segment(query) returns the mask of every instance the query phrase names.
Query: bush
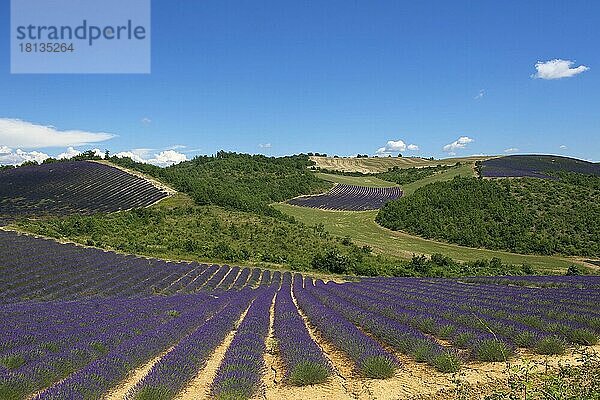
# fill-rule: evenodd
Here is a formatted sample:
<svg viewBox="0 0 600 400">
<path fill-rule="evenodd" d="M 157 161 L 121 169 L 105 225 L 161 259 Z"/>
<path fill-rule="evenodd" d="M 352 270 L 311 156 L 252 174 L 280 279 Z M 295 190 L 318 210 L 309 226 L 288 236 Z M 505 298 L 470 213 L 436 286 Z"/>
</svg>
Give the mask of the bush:
<svg viewBox="0 0 600 400">
<path fill-rule="evenodd" d="M 475 354 L 477 359 L 481 361 L 495 362 L 500 361 L 505 361 L 512 356 L 513 350 L 509 348 L 507 344 L 501 341 L 493 339 L 486 339 L 480 341 L 477 345 L 475 349 Z"/>
<path fill-rule="evenodd" d="M 447 373 L 456 372 L 460 369 L 461 365 L 461 360 L 455 352 L 448 351 L 437 355 L 433 357 L 432 363 L 437 370 L 441 372 Z"/>
<path fill-rule="evenodd" d="M 522 347 L 527 348 L 534 347 L 537 342 L 539 338 L 534 334 L 531 332 L 524 331 L 518 333 L 515 338 L 515 343 L 518 347 Z"/>
<path fill-rule="evenodd" d="M 382 379 L 388 378 L 394 375 L 396 368 L 396 363 L 392 360 L 386 357 L 378 356 L 372 356 L 364 359 L 360 366 L 361 370 L 365 376 L 369 378 Z"/>
<path fill-rule="evenodd" d="M 327 271 L 333 273 L 342 274 L 346 274 L 352 271 L 353 264 L 348 256 L 340 254 L 337 250 L 333 249 L 329 249 L 323 254 L 319 254 L 315 255 L 313 259 L 311 264 L 314 269 L 323 271 Z"/>
<path fill-rule="evenodd" d="M 303 386 L 321 383 L 327 380 L 330 374 L 326 366 L 318 363 L 310 362 L 303 362 L 296 365 L 294 369 L 290 374 L 288 379 L 290 384 L 298 386 Z"/>
<path fill-rule="evenodd" d="M 539 354 L 548 355 L 561 354 L 565 353 L 566 345 L 565 341 L 555 336 L 549 336 L 541 339 L 537 344 L 534 350 Z"/>
<path fill-rule="evenodd" d="M 593 332 L 587 329 L 583 328 L 578 328 L 568 332 L 568 337 L 570 342 L 582 345 L 594 345 L 598 343 L 598 339 L 597 335 Z"/>
<path fill-rule="evenodd" d="M 574 276 L 583 275 L 584 273 L 583 269 L 581 266 L 574 264 L 573 264 L 569 266 L 565 274 L 565 275 L 570 276 Z"/>
</svg>

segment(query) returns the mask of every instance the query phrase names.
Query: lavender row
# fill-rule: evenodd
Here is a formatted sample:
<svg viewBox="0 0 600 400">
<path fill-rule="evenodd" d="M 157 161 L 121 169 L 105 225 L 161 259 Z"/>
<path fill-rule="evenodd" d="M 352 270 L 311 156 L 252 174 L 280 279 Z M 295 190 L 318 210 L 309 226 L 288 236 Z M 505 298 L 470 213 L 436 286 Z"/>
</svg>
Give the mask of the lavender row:
<svg viewBox="0 0 600 400">
<path fill-rule="evenodd" d="M 594 330 L 600 334 L 600 315 L 596 309 L 589 310 L 571 305 L 567 306 L 560 306 L 560 298 L 555 297 L 554 289 L 542 289 L 500 288 L 500 292 L 492 296 L 486 294 L 486 287 L 477 287 L 464 289 L 460 283 L 452 283 L 444 282 L 438 285 L 442 288 L 436 291 L 436 297 L 441 301 L 452 299 L 468 312 L 476 311 L 511 320 L 528 325 L 541 330 L 545 330 L 562 335 L 566 339 L 579 344 L 594 344 L 597 340 L 597 335 L 589 330 Z M 535 301 L 542 296 L 546 298 L 542 301 Z M 594 291 L 589 291 L 592 296 Z"/>
<path fill-rule="evenodd" d="M 0 198 L 12 200 L 0 202 L 0 215 L 15 217 L 26 215 L 110 212 L 138 207 L 145 207 L 167 196 L 166 192 L 156 187 L 146 180 L 111 166 L 87 161 L 71 161 L 37 166 L 31 166 L 4 171 L 0 175 Z"/>
<path fill-rule="evenodd" d="M 433 296 L 441 301 L 453 300 L 467 310 L 471 307 L 492 308 L 496 314 L 506 317 L 522 317 L 527 320 L 531 321 L 535 318 L 539 319 L 558 320 L 562 323 L 568 325 L 572 321 L 587 324 L 593 329 L 600 323 L 598 310 L 574 306 L 576 305 L 561 306 L 561 299 L 556 297 L 552 289 L 532 293 L 521 288 L 503 288 L 498 292 L 494 292 L 488 287 L 480 285 L 465 285 L 460 283 L 440 281 L 432 283 L 426 281 L 416 282 L 409 281 L 405 284 L 373 283 L 377 286 L 393 291 L 401 291 L 407 296 L 414 295 L 424 297 L 429 297 Z"/>
<path fill-rule="evenodd" d="M 173 319 L 173 314 L 188 312 L 209 297 L 203 296 L 175 296 L 163 303 L 149 299 L 122 300 L 116 299 L 102 304 L 98 301 L 89 302 L 34 304 L 22 304 L 18 307 L 4 306 L 13 309 L 8 318 L 15 327 L 11 329 L 6 328 L 4 360 L 10 361 L 9 368 L 0 369 L 0 394 L 11 394 L 18 398 L 44 388 L 61 379 L 134 337 L 151 331 Z M 62 327 L 58 321 L 72 321 Z M 120 313 L 118 309 L 128 312 Z"/>
<path fill-rule="evenodd" d="M 285 369 L 285 380 L 291 384 L 300 386 L 320 383 L 325 381 L 332 374 L 332 367 L 320 348 L 311 337 L 302 318 L 299 313 L 291 295 L 291 274 L 287 271 L 283 277 L 282 285 L 277 295 L 275 304 L 273 328 L 274 334 Z"/>
<path fill-rule="evenodd" d="M 319 302 L 303 285 L 303 281 L 301 275 L 295 275 L 293 282 L 293 293 L 301 310 L 305 313 L 313 326 L 328 340 L 350 357 L 364 376 L 375 378 L 386 378 L 393 375 L 398 366 L 398 360 L 374 340 L 363 333 L 355 326 L 337 312 Z"/>
<path fill-rule="evenodd" d="M 238 275 L 239 267 L 233 267 L 181 262 L 172 262 L 126 255 L 69 244 L 61 244 L 54 241 L 0 230 L 0 304 L 4 304 L 33 300 L 40 301 L 63 300 L 122 296 L 137 297 L 154 294 L 194 293 L 200 290 L 208 291 L 217 290 L 239 289 L 245 286 L 269 285 L 273 281 L 280 279 L 280 273 L 260 270 L 256 268 L 251 271 L 245 268 Z"/>
<path fill-rule="evenodd" d="M 75 400 L 82 399 L 97 398 L 124 379 L 130 371 L 164 351 L 203 324 L 206 320 L 225 307 L 230 300 L 230 296 L 222 296 L 205 302 L 195 309 L 182 313 L 169 321 L 148 332 L 136 336 L 121 343 L 102 357 L 95 360 L 56 385 L 39 394 L 35 399 L 61 399 L 66 398 Z"/>
<path fill-rule="evenodd" d="M 346 299 L 335 294 L 335 289 L 329 290 L 336 284 L 332 282 L 327 285 L 320 281 L 313 287 L 311 280 L 307 285 L 308 290 L 325 305 L 340 313 L 349 320 L 400 352 L 412 356 L 417 362 L 426 362 L 442 372 L 455 372 L 460 369 L 461 362 L 456 352 L 443 347 L 432 338 L 415 329 L 409 325 L 401 323 L 384 315 L 370 310 L 377 307 L 375 302 L 366 298 L 357 299 L 356 303 L 351 302 Z"/>
<path fill-rule="evenodd" d="M 596 340 L 594 334 L 577 323 L 564 321 L 556 322 L 546 320 L 523 313 L 511 312 L 499 312 L 498 308 L 477 306 L 472 302 L 479 302 L 479 298 L 462 297 L 448 293 L 440 294 L 432 290 L 420 295 L 415 294 L 415 290 L 409 287 L 403 288 L 395 286 L 393 290 L 377 284 L 369 284 L 364 288 L 378 294 L 380 298 L 387 301 L 391 298 L 407 306 L 435 313 L 449 319 L 468 326 L 494 332 L 494 334 L 501 335 L 510 338 L 513 343 L 520 347 L 532 347 L 542 354 L 563 353 L 566 344 L 564 339 L 581 344 L 593 344 Z M 532 321 L 539 322 L 533 325 Z"/>
<path fill-rule="evenodd" d="M 238 328 L 231 344 L 227 350 L 211 386 L 211 393 L 214 397 L 222 399 L 248 399 L 261 388 L 261 380 L 265 367 L 263 355 L 266 349 L 265 340 L 269 330 L 270 320 L 270 310 L 274 294 L 274 288 L 262 288 L 262 293 L 254 300 L 242 322 Z"/>
<path fill-rule="evenodd" d="M 131 399 L 145 399 L 162 400 L 173 399 L 202 369 L 215 349 L 232 329 L 250 302 L 257 295 L 252 290 L 244 289 L 221 311 L 180 342 L 175 348 L 165 355 L 133 389 L 127 396 Z"/>
</svg>

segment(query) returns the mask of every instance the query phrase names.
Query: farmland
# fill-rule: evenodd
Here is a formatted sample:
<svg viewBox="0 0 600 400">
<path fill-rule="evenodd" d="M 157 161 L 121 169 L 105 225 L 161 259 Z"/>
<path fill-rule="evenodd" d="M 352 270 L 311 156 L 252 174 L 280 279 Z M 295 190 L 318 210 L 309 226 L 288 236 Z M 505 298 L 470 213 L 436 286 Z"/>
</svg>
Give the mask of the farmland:
<svg viewBox="0 0 600 400">
<path fill-rule="evenodd" d="M 552 173 L 561 172 L 569 172 L 587 175 L 600 176 L 600 165 L 596 163 L 565 157 L 558 156 L 538 155 L 515 155 L 480 161 L 479 163 L 481 172 L 481 176 L 488 178 L 515 177 L 532 177 L 557 179 Z"/>
<path fill-rule="evenodd" d="M 477 156 L 456 158 L 436 159 L 430 159 L 414 157 L 368 157 L 364 158 L 342 157 L 338 158 L 330 157 L 319 157 L 313 156 L 309 158 L 315 162 L 315 166 L 323 169 L 349 172 L 372 173 L 378 173 L 385 172 L 394 167 L 400 168 L 427 167 L 441 165 L 454 165 L 458 162 L 463 163 L 470 163 L 491 158 L 493 156 Z"/>
<path fill-rule="evenodd" d="M 288 201 L 289 204 L 306 207 L 322 209 L 362 211 L 381 208 L 386 202 L 400 198 L 402 195 L 402 191 L 399 187 L 377 188 L 339 184 L 328 192 L 324 194 L 309 196 L 298 197 Z"/>
<path fill-rule="evenodd" d="M 3 263 L 1 313 L 5 325 L 0 346 L 2 365 L 0 387 L 1 398 L 18 399 L 35 393 L 37 399 L 110 397 L 123 391 L 132 398 L 171 399 L 181 394 L 227 398 L 248 398 L 266 390 L 265 395 L 298 385 L 317 384 L 331 385 L 332 375 L 351 370 L 351 376 L 377 386 L 377 380 L 400 379 L 415 362 L 431 373 L 449 374 L 474 363 L 504 361 L 525 350 L 533 354 L 563 354 L 573 345 L 594 346 L 600 333 L 600 314 L 597 309 L 599 281 L 597 277 L 558 278 L 546 277 L 532 280 L 532 285 L 506 285 L 506 281 L 492 279 L 374 278 L 353 282 L 337 283 L 285 272 L 190 263 L 174 263 L 134 257 L 2 232 L 4 256 L 10 243 L 17 250 L 10 264 Z M 278 366 L 279 382 L 276 388 L 267 382 L 267 360 Z M 209 380 L 201 373 L 219 357 Z M 269 357 L 266 345 L 271 338 L 275 344 Z M 223 343 L 228 344 L 220 357 L 215 352 Z M 145 372 L 130 375 L 135 368 Z"/>
<path fill-rule="evenodd" d="M 280 398 L 392 399 L 443 393 L 458 398 L 466 392 L 499 395 L 511 392 L 511 372 L 503 371 L 505 365 L 547 365 L 543 376 L 532 370 L 540 388 L 543 377 L 563 374 L 559 362 L 570 362 L 569 379 L 580 395 L 600 389 L 588 376 L 597 372 L 600 331 L 600 279 L 596 276 L 544 276 L 531 273 L 563 271 L 573 262 L 570 258 L 534 256 L 462 247 L 389 231 L 373 222 L 377 211 L 333 211 L 271 202 L 303 192 L 304 196 L 330 187 L 316 178 L 371 180 L 372 187 L 364 193 L 399 193 L 411 185 L 424 188 L 473 171 L 471 165 L 449 166 L 410 176 L 415 170 L 395 176 L 407 184 L 399 186 L 369 176 L 305 175 L 304 158 L 274 161 L 258 158 L 248 162 L 271 178 L 271 186 L 247 186 L 242 192 L 257 194 L 255 203 L 243 204 L 241 193 L 227 198 L 232 182 L 220 182 L 220 197 L 211 198 L 202 178 L 189 176 L 192 169 L 200 169 L 202 177 L 241 179 L 233 170 L 245 171 L 244 156 L 224 155 L 166 171 L 150 168 L 155 178 L 187 192 L 175 194 L 153 205 L 115 212 L 87 212 L 77 216 L 70 208 L 57 211 L 58 215 L 21 216 L 0 232 L 0 314 L 3 322 L 0 343 L 0 399 L 221 399 Z M 349 203 L 362 201 L 357 191 L 345 193 Z M 280 174 L 308 186 L 293 188 Z M 145 167 L 123 160 L 121 166 L 141 170 Z M 81 164 L 57 163 L 67 169 Z"/>
<path fill-rule="evenodd" d="M 40 166 L 29 166 L 6 170 L 0 174 L 0 219 L 26 215 L 32 215 L 82 213 L 109 212 L 151 205 L 167 196 L 168 192 L 151 184 L 146 180 L 111 166 L 85 161 L 72 161 L 47 164 Z"/>
</svg>

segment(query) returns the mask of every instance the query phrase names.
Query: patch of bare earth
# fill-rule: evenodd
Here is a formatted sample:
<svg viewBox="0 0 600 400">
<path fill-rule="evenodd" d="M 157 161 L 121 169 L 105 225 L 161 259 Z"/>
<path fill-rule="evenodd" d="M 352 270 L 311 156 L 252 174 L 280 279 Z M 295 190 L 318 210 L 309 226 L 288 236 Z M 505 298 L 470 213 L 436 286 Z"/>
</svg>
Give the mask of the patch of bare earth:
<svg viewBox="0 0 600 400">
<path fill-rule="evenodd" d="M 127 378 L 116 387 L 111 390 L 105 395 L 103 397 L 104 400 L 120 400 L 125 399 L 128 392 L 132 390 L 136 385 L 139 382 L 147 375 L 155 364 L 159 362 L 159 360 L 172 350 L 175 347 L 173 346 L 145 364 L 131 371 Z"/>
<path fill-rule="evenodd" d="M 219 367 L 223 360 L 226 352 L 234 338 L 237 329 L 234 329 L 227 335 L 223 341 L 215 350 L 205 365 L 183 390 L 176 398 L 176 400 L 195 400 L 203 398 L 210 398 L 210 387 Z M 236 328 L 242 322 L 248 310 L 247 308 L 236 324 Z"/>
<path fill-rule="evenodd" d="M 306 316 L 298 307 L 298 310 L 306 325 L 310 335 L 317 344 L 322 348 L 325 355 L 330 361 L 334 368 L 334 373 L 325 383 L 300 387 L 288 385 L 280 379 L 284 374 L 284 370 L 279 357 L 274 357 L 275 363 L 271 364 L 275 371 L 272 376 L 277 376 L 280 380 L 273 381 L 267 385 L 266 392 L 264 398 L 276 400 L 287 399 L 293 400 L 322 399 L 365 399 L 370 398 L 360 385 L 362 384 L 357 380 L 358 374 L 352 361 L 343 353 L 338 350 L 330 343 L 323 338 L 315 328 L 311 326 Z M 292 296 L 294 303 L 296 301 L 292 290 Z"/>
</svg>

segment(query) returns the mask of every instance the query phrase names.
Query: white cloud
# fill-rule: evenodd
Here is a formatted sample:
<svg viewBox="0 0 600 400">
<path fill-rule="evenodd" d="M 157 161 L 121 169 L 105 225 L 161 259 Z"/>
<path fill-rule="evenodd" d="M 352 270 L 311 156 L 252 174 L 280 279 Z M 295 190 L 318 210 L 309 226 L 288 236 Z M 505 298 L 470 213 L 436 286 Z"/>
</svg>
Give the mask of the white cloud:
<svg viewBox="0 0 600 400">
<path fill-rule="evenodd" d="M 571 77 L 589 70 L 589 67 L 582 65 L 573 68 L 574 62 L 569 60 L 555 59 L 543 62 L 539 61 L 534 65 L 537 72 L 530 77 L 548 80 L 558 79 L 567 77 Z"/>
<path fill-rule="evenodd" d="M 565 145 L 561 145 L 558 147 L 562 150 L 566 150 L 568 147 Z"/>
<path fill-rule="evenodd" d="M 116 157 L 128 157 L 137 162 L 151 164 L 163 167 L 182 162 L 187 160 L 187 156 L 185 154 L 172 150 L 166 150 L 150 155 L 150 149 L 133 149 L 129 151 L 120 152 L 115 154 Z"/>
<path fill-rule="evenodd" d="M 37 151 L 27 152 L 20 149 L 14 150 L 6 146 L 2 145 L 0 148 L 0 165 L 19 165 L 27 161 L 35 161 L 39 163 L 43 162 L 45 159 L 49 158 L 49 155 Z"/>
<path fill-rule="evenodd" d="M 61 159 L 69 159 L 76 156 L 81 154 L 82 152 L 72 147 L 68 147 L 66 151 L 57 155 L 55 158 L 60 160 Z M 104 154 L 100 149 L 96 148 L 91 150 L 92 151 L 93 151 L 96 156 L 102 157 L 105 155 Z"/>
<path fill-rule="evenodd" d="M 518 148 L 510 147 L 512 148 L 508 148 L 504 150 L 504 153 L 514 153 L 519 151 L 519 149 Z"/>
<path fill-rule="evenodd" d="M 419 149 L 418 145 L 414 144 L 407 144 L 402 140 L 391 140 L 387 142 L 385 146 L 377 149 L 376 154 L 380 155 L 384 155 L 394 153 L 405 152 L 403 151 L 409 150 L 414 151 Z"/>
<path fill-rule="evenodd" d="M 267 149 L 272 147 L 272 144 L 270 143 L 266 143 L 264 144 L 259 144 L 258 147 L 261 148 L 267 148 Z"/>
<path fill-rule="evenodd" d="M 57 155 L 56 158 L 59 159 L 69 159 L 82 153 L 80 151 L 75 149 L 72 147 L 68 147 L 66 151 Z"/>
<path fill-rule="evenodd" d="M 467 145 L 467 144 L 471 143 L 475 140 L 467 136 L 462 136 L 458 138 L 458 139 L 451 143 L 444 146 L 443 147 L 443 151 L 450 153 L 451 155 L 455 155 L 457 150 L 462 149 L 464 149 Z"/>
<path fill-rule="evenodd" d="M 170 146 L 164 149 L 167 150 L 178 150 L 187 148 L 187 146 L 178 144 L 177 144 Z"/>
<path fill-rule="evenodd" d="M 140 121 L 143 125 L 149 125 L 153 122 L 152 121 L 151 119 L 147 117 L 143 117 Z"/>
<path fill-rule="evenodd" d="M 147 162 L 151 164 L 157 165 L 162 167 L 180 163 L 187 160 L 187 156 L 185 154 L 172 150 L 166 150 L 154 155 L 154 158 L 148 159 Z"/>
<path fill-rule="evenodd" d="M 485 95 L 485 90 L 481 89 L 478 93 L 474 98 L 475 100 L 480 99 L 484 97 Z"/>
<path fill-rule="evenodd" d="M 115 136 L 114 134 L 102 132 L 90 132 L 78 130 L 71 130 L 61 131 L 52 126 L 41 125 L 17 119 L 0 118 L 0 143 L 6 146 L 32 149 L 37 148 L 58 147 L 77 146 L 109 140 Z"/>
</svg>

